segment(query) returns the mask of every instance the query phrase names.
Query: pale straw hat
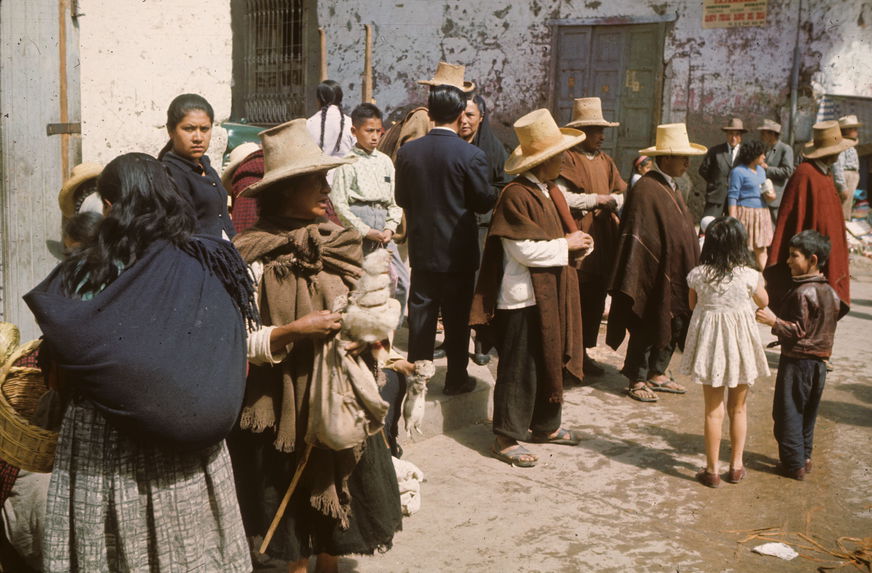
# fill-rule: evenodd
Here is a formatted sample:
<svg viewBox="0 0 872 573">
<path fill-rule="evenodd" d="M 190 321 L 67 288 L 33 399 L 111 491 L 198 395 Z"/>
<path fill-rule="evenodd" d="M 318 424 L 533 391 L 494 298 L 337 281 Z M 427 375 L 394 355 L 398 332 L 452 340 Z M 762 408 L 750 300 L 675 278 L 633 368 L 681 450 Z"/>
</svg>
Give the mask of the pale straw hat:
<svg viewBox="0 0 872 573">
<path fill-rule="evenodd" d="M 838 122 L 841 129 L 846 129 L 855 128 L 859 127 L 863 125 L 858 119 L 856 115 L 851 114 L 839 118 Z"/>
<path fill-rule="evenodd" d="M 231 150 L 228 162 L 221 175 L 221 181 L 226 190 L 230 193 L 233 174 L 242 162 L 250 155 L 260 149 L 259 144 L 252 142 L 246 142 L 237 146 Z"/>
<path fill-rule="evenodd" d="M 802 154 L 805 158 L 814 159 L 819 158 L 840 153 L 845 150 L 856 145 L 858 141 L 842 137 L 839 121 L 831 120 L 813 124 L 813 140 L 805 144 Z"/>
<path fill-rule="evenodd" d="M 71 176 L 64 182 L 58 196 L 58 202 L 61 210 L 64 217 L 70 218 L 76 215 L 77 191 L 81 185 L 91 180 L 98 178 L 102 171 L 103 167 L 99 164 L 91 162 L 85 162 L 75 166 L 72 170 Z"/>
<path fill-rule="evenodd" d="M 450 64 L 445 62 L 439 62 L 433 78 L 429 80 L 419 80 L 417 83 L 430 86 L 449 85 L 456 87 L 466 92 L 472 92 L 475 88 L 475 83 L 464 80 L 465 67 L 461 65 Z"/>
<path fill-rule="evenodd" d="M 744 126 L 743 121 L 738 118 L 731 118 L 728 123 L 728 124 L 720 128 L 723 131 L 738 131 L 744 133 L 748 131 Z"/>
<path fill-rule="evenodd" d="M 542 108 L 529 113 L 518 119 L 513 126 L 520 144 L 513 151 L 505 163 L 504 169 L 507 174 L 516 174 L 523 173 L 585 140 L 586 136 L 583 132 L 570 128 L 559 128 L 549 110 Z"/>
<path fill-rule="evenodd" d="M 300 118 L 263 131 L 259 134 L 264 152 L 264 178 L 245 189 L 240 195 L 250 197 L 257 196 L 265 189 L 279 181 L 300 175 L 324 171 L 352 162 L 357 158 L 337 158 L 324 154 L 311 136 L 306 126 L 306 119 Z"/>
<path fill-rule="evenodd" d="M 589 127 L 614 127 L 620 125 L 618 122 L 612 122 L 606 121 L 603 117 L 601 103 L 601 99 L 596 97 L 574 99 L 573 104 L 571 120 L 566 126 L 570 128 Z"/>
<path fill-rule="evenodd" d="M 694 143 L 690 143 L 685 123 L 683 123 L 657 125 L 655 145 L 639 151 L 640 154 L 651 156 L 666 156 L 670 155 L 687 156 L 694 156 L 706 154 L 707 149 L 705 146 Z"/>
<path fill-rule="evenodd" d="M 762 125 L 757 128 L 758 131 L 768 131 L 773 132 L 777 134 L 781 134 L 782 126 L 778 123 L 769 119 L 764 119 Z"/>
</svg>

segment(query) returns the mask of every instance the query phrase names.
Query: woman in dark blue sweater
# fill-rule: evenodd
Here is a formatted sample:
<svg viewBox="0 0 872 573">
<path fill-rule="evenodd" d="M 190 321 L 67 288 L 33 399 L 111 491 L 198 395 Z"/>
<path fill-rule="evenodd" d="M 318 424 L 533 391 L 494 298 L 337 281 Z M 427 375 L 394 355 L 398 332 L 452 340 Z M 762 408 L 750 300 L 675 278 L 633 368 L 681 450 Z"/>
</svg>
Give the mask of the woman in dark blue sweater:
<svg viewBox="0 0 872 573">
<path fill-rule="evenodd" d="M 158 156 L 167 168 L 180 193 L 190 202 L 195 212 L 197 221 L 196 233 L 209 235 L 230 240 L 235 232 L 228 213 L 228 196 L 218 174 L 212 166 L 206 153 L 209 147 L 214 119 L 213 109 L 206 99 L 196 94 L 181 94 L 172 101 L 167 112 L 167 129 L 170 139 Z"/>
</svg>

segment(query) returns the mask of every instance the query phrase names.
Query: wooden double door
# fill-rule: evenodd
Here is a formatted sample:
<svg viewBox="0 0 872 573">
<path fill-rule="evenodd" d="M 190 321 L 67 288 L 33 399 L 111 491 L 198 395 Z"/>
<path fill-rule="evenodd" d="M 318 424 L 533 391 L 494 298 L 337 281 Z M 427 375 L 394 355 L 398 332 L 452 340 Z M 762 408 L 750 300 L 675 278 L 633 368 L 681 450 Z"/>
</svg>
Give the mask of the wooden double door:
<svg viewBox="0 0 872 573">
<path fill-rule="evenodd" d="M 573 98 L 598 97 L 602 100 L 603 113 L 606 120 L 620 122 L 620 126 L 606 129 L 603 150 L 614 158 L 624 178 L 629 178 L 638 150 L 653 145 L 656 126 L 659 122 L 663 68 L 663 47 L 664 23 L 622 25 L 559 25 L 556 29 L 556 64 L 554 68 L 554 113 L 559 124 L 564 125 L 570 121 Z"/>
</svg>

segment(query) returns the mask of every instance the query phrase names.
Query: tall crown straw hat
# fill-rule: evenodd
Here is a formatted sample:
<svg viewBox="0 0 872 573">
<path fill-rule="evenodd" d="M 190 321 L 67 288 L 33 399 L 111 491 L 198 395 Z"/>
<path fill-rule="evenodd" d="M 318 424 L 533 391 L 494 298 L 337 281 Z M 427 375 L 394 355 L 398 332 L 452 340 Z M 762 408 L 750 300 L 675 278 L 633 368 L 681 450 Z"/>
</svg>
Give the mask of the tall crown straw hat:
<svg viewBox="0 0 872 573">
<path fill-rule="evenodd" d="M 241 163 L 250 155 L 260 149 L 259 144 L 252 142 L 245 142 L 235 147 L 231 150 L 228 162 L 221 175 L 221 180 L 224 187 L 229 193 L 232 192 L 231 186 L 234 173 Z"/>
<path fill-rule="evenodd" d="M 855 128 L 859 127 L 863 125 L 858 119 L 856 115 L 851 114 L 839 118 L 838 122 L 841 129 L 846 129 Z"/>
<path fill-rule="evenodd" d="M 511 153 L 504 166 L 505 172 L 512 175 L 522 173 L 569 149 L 585 140 L 586 136 L 583 132 L 570 128 L 560 128 L 549 111 L 543 108 L 529 113 L 518 119 L 513 125 L 519 144 Z"/>
<path fill-rule="evenodd" d="M 589 127 L 615 127 L 621 124 L 618 122 L 612 122 L 606 121 L 603 117 L 601 103 L 601 99 L 596 97 L 574 99 L 573 104 L 571 120 L 566 126 L 570 128 Z"/>
<path fill-rule="evenodd" d="M 70 218 L 76 215 L 77 191 L 81 185 L 89 181 L 98 178 L 104 168 L 99 164 L 91 162 L 84 162 L 74 167 L 70 176 L 63 184 L 58 196 L 58 202 L 61 210 L 64 217 Z"/>
<path fill-rule="evenodd" d="M 813 140 L 805 144 L 802 153 L 803 156 L 809 159 L 814 159 L 837 154 L 857 144 L 856 140 L 842 137 L 839 121 L 833 120 L 816 123 L 813 126 Z"/>
<path fill-rule="evenodd" d="M 769 131 L 773 132 L 777 134 L 781 134 L 782 126 L 778 123 L 769 119 L 764 119 L 762 125 L 757 128 L 758 131 Z"/>
<path fill-rule="evenodd" d="M 707 152 L 707 148 L 702 145 L 694 143 L 690 143 L 685 123 L 675 123 L 658 125 L 656 132 L 655 145 L 639 151 L 640 154 L 650 156 L 666 156 L 670 155 L 687 156 L 694 156 L 703 155 Z"/>
<path fill-rule="evenodd" d="M 738 118 L 731 118 L 727 124 L 720 129 L 723 131 L 738 131 L 744 133 L 748 131 L 744 126 L 743 121 Z"/>
<path fill-rule="evenodd" d="M 464 80 L 465 67 L 461 65 L 450 64 L 445 62 L 439 62 L 435 73 L 432 79 L 428 80 L 418 80 L 418 84 L 431 86 L 450 85 L 458 88 L 467 93 L 472 92 L 475 88 L 475 83 Z"/>
<path fill-rule="evenodd" d="M 249 187 L 240 194 L 246 197 L 255 197 L 274 183 L 300 175 L 324 171 L 353 162 L 356 158 L 338 158 L 324 154 L 320 148 L 312 138 L 306 126 L 306 119 L 299 118 L 269 129 L 259 133 L 264 153 L 264 177 Z"/>
</svg>

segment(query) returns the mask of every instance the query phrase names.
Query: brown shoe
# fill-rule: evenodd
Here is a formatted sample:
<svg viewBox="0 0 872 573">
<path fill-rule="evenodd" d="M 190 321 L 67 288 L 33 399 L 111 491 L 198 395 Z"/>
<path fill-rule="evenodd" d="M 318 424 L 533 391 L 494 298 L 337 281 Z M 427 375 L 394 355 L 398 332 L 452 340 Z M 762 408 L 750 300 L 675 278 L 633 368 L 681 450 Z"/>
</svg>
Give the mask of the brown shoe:
<svg viewBox="0 0 872 573">
<path fill-rule="evenodd" d="M 806 473 L 805 467 L 801 467 L 792 471 L 788 471 L 782 468 L 781 474 L 785 477 L 799 481 L 803 481 Z"/>
<path fill-rule="evenodd" d="M 804 469 L 806 474 L 808 474 L 812 472 L 813 464 L 811 459 L 807 459 L 805 463 Z"/>
<path fill-rule="evenodd" d="M 731 467 L 727 476 L 726 481 L 733 484 L 737 484 L 745 478 L 747 473 L 744 467 L 737 469 Z"/>
<path fill-rule="evenodd" d="M 720 484 L 720 476 L 717 474 L 708 472 L 704 467 L 695 476 L 698 482 L 705 486 L 712 488 L 717 488 Z"/>
</svg>

